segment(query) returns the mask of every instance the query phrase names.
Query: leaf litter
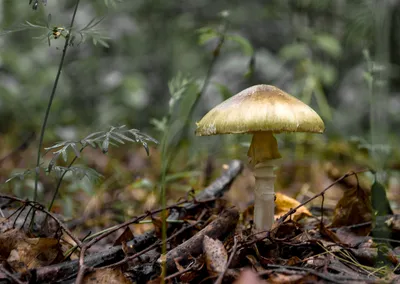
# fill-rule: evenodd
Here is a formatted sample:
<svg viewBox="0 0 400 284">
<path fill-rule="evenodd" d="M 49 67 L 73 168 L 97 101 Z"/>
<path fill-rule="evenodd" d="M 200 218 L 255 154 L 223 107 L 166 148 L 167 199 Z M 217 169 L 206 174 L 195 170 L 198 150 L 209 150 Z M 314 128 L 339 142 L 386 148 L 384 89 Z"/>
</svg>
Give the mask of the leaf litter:
<svg viewBox="0 0 400 284">
<path fill-rule="evenodd" d="M 283 193 L 276 193 L 275 222 L 272 231 L 255 235 L 252 226 L 252 204 L 240 212 L 229 199 L 221 197 L 225 191 L 233 191 L 239 179 L 243 179 L 243 165 L 236 160 L 225 167 L 221 176 L 195 196 L 189 195 L 168 207 L 167 240 L 167 255 L 161 255 L 162 233 L 161 209 L 154 209 L 117 224 L 97 233 L 70 231 L 63 220 L 54 215 L 46 220 L 51 223 L 53 229 L 40 233 L 40 228 L 48 225 L 34 222 L 35 232 L 31 231 L 29 214 L 18 214 L 21 204 L 27 211 L 29 207 L 48 215 L 43 208 L 36 203 L 0 194 L 0 200 L 6 216 L 0 220 L 0 255 L 3 263 L 0 269 L 0 279 L 7 279 L 12 282 L 51 283 L 70 281 L 77 283 L 160 283 L 163 276 L 166 283 L 235 283 L 239 284 L 278 283 L 395 283 L 400 280 L 400 266 L 399 215 L 388 215 L 376 216 L 370 200 L 371 191 L 355 182 L 343 182 L 348 177 L 357 177 L 357 173 L 350 172 L 339 177 L 332 184 L 342 183 L 343 195 L 331 211 L 324 207 L 325 193 L 331 186 L 302 202 Z M 135 227 L 147 220 L 151 229 L 144 232 L 138 231 Z M 320 210 L 310 210 L 311 201 L 320 200 Z"/>
</svg>

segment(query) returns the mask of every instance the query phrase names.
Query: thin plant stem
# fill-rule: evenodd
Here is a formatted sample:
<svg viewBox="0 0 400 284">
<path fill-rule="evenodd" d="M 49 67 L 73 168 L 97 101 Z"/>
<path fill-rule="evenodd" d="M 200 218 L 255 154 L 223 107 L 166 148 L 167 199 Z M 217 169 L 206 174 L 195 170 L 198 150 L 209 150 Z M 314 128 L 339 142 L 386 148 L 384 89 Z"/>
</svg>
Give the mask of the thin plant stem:
<svg viewBox="0 0 400 284">
<path fill-rule="evenodd" d="M 52 199 L 48 208 L 48 211 L 51 211 L 51 209 L 58 194 L 59 189 L 64 178 L 68 170 L 67 170 L 63 172 L 59 179 L 54 193 Z M 79 157 L 75 156 L 68 166 L 67 169 L 70 169 L 71 167 L 78 158 Z M 85 147 L 83 147 L 80 149 L 80 153 L 82 152 Z"/>
<path fill-rule="evenodd" d="M 225 40 L 225 35 L 227 27 L 226 20 L 223 24 L 223 28 L 217 44 L 213 52 L 213 56 L 209 66 L 208 67 L 205 79 L 201 89 L 197 94 L 194 102 L 189 112 L 185 126 L 187 127 L 189 119 L 191 118 L 194 110 L 199 100 L 205 92 L 211 80 L 212 74 L 217 60 L 220 54 L 221 49 Z M 166 172 L 168 167 L 172 160 L 176 155 L 167 154 L 167 145 L 168 137 L 169 133 L 166 133 L 163 139 L 162 147 L 161 151 L 163 159 L 163 163 L 161 181 L 161 188 L 160 192 L 161 196 L 161 207 L 166 209 Z M 167 239 L 167 223 L 166 225 L 167 213 L 165 209 L 161 212 L 162 226 L 161 231 L 162 239 L 161 256 L 162 260 L 161 279 L 161 283 L 165 283 L 166 271 L 166 262 L 163 258 L 166 254 L 167 249 L 165 240 Z M 171 115 L 169 113 L 167 120 L 169 123 Z"/>
<path fill-rule="evenodd" d="M 41 129 L 37 154 L 37 158 L 35 172 L 35 183 L 33 200 L 36 201 L 37 198 L 38 184 L 40 170 L 41 150 L 43 143 L 44 135 L 49 115 L 53 100 L 54 99 L 58 84 L 67 51 L 71 37 L 71 34 L 76 15 L 78 6 L 79 6 L 80 0 L 77 0 L 76 2 L 69 29 L 69 34 L 65 37 L 65 41 L 60 62 L 49 100 L 44 118 Z"/>
<path fill-rule="evenodd" d="M 164 277 L 165 278 L 166 276 L 166 259 L 162 258 L 166 255 L 167 249 L 167 244 L 165 241 L 167 238 L 167 220 L 166 202 L 167 204 L 166 197 L 166 172 L 170 161 L 170 157 L 171 156 L 166 153 L 166 143 L 164 143 L 162 151 L 164 158 L 165 163 L 162 169 L 161 186 L 161 206 L 163 209 L 161 213 L 162 226 L 161 231 L 162 242 L 161 249 L 162 264 L 161 275 L 161 283 L 165 283 Z"/>
</svg>

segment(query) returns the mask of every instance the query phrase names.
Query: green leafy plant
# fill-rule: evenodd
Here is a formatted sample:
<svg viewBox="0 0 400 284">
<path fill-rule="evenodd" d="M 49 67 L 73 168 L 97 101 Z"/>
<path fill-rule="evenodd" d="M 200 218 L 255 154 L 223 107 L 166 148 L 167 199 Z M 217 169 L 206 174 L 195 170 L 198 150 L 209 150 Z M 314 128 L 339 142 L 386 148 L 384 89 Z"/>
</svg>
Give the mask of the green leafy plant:
<svg viewBox="0 0 400 284">
<path fill-rule="evenodd" d="M 15 173 L 5 182 L 8 183 L 15 180 L 22 181 L 30 175 L 34 175 L 34 189 L 33 200 L 36 201 L 38 193 L 39 179 L 39 174 L 43 171 L 49 175 L 54 173 L 57 179 L 57 183 L 54 194 L 49 206 L 50 211 L 56 198 L 62 182 L 65 176 L 70 173 L 73 178 L 80 180 L 86 178 L 92 182 L 98 181 L 102 176 L 94 170 L 83 166 L 74 165 L 77 159 L 81 157 L 82 151 L 87 147 L 99 149 L 105 154 L 108 152 L 110 145 L 117 146 L 128 142 L 133 143 L 140 143 L 145 149 L 149 156 L 149 150 L 148 143 L 159 143 L 155 139 L 143 133 L 136 129 L 128 129 L 124 126 L 112 127 L 109 130 L 92 133 L 80 141 L 65 141 L 59 142 L 52 146 L 45 148 L 45 154 L 52 153 L 52 157 L 46 167 L 42 161 L 42 149 L 44 137 L 49 116 L 52 105 L 57 89 L 60 77 L 68 48 L 75 44 L 75 38 L 81 36 L 78 45 L 91 36 L 94 45 L 98 43 L 108 48 L 105 38 L 96 28 L 103 19 L 93 19 L 86 25 L 82 29 L 76 30 L 74 26 L 75 18 L 81 0 L 77 0 L 75 3 L 71 21 L 69 27 L 59 26 L 51 26 L 52 17 L 49 13 L 46 25 L 34 24 L 28 21 L 19 29 L 6 31 L 2 34 L 25 29 L 38 29 L 46 31 L 40 38 L 47 38 L 49 46 L 52 40 L 63 39 L 64 43 L 62 53 L 42 124 L 38 144 L 36 165 L 35 169 L 30 169 Z M 39 6 L 39 1 L 30 2 L 35 10 Z M 61 157 L 66 166 L 57 164 Z M 111 4 L 116 1 L 106 1 L 106 4 Z M 46 4 L 45 0 L 42 4 Z"/>
<path fill-rule="evenodd" d="M 320 110 L 322 116 L 326 119 L 330 120 L 332 116 L 330 107 L 328 103 L 324 89 L 326 86 L 330 86 L 336 81 L 336 70 L 330 62 L 322 59 L 318 54 L 323 54 L 335 60 L 339 59 L 342 53 L 342 49 L 337 39 L 329 34 L 319 33 L 312 33 L 307 31 L 303 33 L 300 41 L 284 46 L 280 52 L 281 57 L 286 61 L 295 65 L 295 77 L 294 88 L 304 102 L 310 104 L 313 96 L 314 96 Z"/>
<path fill-rule="evenodd" d="M 136 129 L 127 129 L 125 125 L 117 127 L 112 127 L 107 131 L 100 131 L 91 134 L 79 141 L 61 141 L 52 146 L 45 148 L 45 154 L 51 152 L 52 156 L 46 168 L 42 163 L 41 167 L 48 174 L 54 173 L 57 180 L 56 188 L 49 206 L 50 211 L 57 196 L 62 182 L 67 173 L 71 173 L 73 177 L 79 180 L 86 178 L 92 182 L 98 182 L 102 176 L 96 170 L 82 166 L 73 166 L 77 159 L 81 157 L 81 153 L 86 147 L 90 147 L 94 149 L 101 149 L 102 153 L 104 154 L 108 153 L 110 145 L 115 146 L 122 145 L 127 142 L 134 143 L 140 143 L 145 149 L 148 156 L 149 154 L 148 142 L 158 144 L 157 140 L 143 133 Z M 24 180 L 28 176 L 34 174 L 32 168 L 21 172 L 14 173 L 5 183 L 8 183 L 16 179 L 20 181 Z M 68 157 L 74 156 L 67 166 L 63 166 L 57 165 L 57 161 L 62 158 L 64 163 L 68 163 Z"/>
</svg>

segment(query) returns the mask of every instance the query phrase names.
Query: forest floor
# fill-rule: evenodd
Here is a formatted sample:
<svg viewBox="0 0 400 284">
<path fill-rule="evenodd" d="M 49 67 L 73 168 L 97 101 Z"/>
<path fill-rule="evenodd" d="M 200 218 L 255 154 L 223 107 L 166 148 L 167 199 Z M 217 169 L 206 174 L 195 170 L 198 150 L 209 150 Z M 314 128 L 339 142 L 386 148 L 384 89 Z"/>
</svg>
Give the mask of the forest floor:
<svg viewBox="0 0 400 284">
<path fill-rule="evenodd" d="M 209 169 L 191 178 L 198 190 L 187 190 L 180 181 L 168 187 L 182 187 L 186 190 L 169 191 L 166 237 L 162 235 L 162 208 L 157 208 L 157 199 L 151 191 L 146 191 L 142 177 L 140 186 L 130 184 L 115 192 L 104 190 L 90 197 L 81 193 L 81 216 L 73 218 L 63 216 L 60 202 L 51 213 L 40 203 L 18 198 L 11 194 L 1 194 L 0 253 L 3 262 L 0 268 L 0 283 L 161 283 L 236 283 L 240 284 L 273 283 L 400 283 L 400 215 L 398 211 L 388 208 L 387 214 L 376 215 L 370 201 L 371 185 L 361 177 L 367 169 L 335 167 L 332 163 L 312 163 L 305 169 L 290 163 L 282 164 L 278 173 L 276 196 L 276 218 L 272 230 L 255 234 L 252 224 L 253 213 L 252 190 L 254 179 L 248 165 L 233 159 L 229 164 L 223 164 L 213 170 L 219 174 L 211 177 Z M 396 197 L 398 188 L 388 191 L 389 199 Z M 289 177 L 295 173 L 297 178 Z"/>
</svg>

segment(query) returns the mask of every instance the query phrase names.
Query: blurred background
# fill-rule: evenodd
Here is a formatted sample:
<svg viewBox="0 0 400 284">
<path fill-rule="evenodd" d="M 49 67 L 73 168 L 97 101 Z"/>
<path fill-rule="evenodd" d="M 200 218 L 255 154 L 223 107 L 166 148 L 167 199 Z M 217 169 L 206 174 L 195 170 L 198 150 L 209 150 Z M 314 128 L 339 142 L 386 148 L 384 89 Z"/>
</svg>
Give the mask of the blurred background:
<svg viewBox="0 0 400 284">
<path fill-rule="evenodd" d="M 47 147 L 61 140 L 78 140 L 93 132 L 121 125 L 138 129 L 162 142 L 170 125 L 179 120 L 180 110 L 187 108 L 180 96 L 171 93 L 174 87 L 189 80 L 195 87 L 186 89 L 182 96 L 199 95 L 189 114 L 182 114 L 183 129 L 178 142 L 169 144 L 167 151 L 174 154 L 167 167 L 167 179 L 170 199 L 181 196 L 192 188 L 199 190 L 220 174 L 224 164 L 235 158 L 247 161 L 246 153 L 250 140 L 250 135 L 226 135 L 222 137 L 194 137 L 195 123 L 209 110 L 223 100 L 249 86 L 261 83 L 275 85 L 312 106 L 324 120 L 326 127 L 325 135 L 281 134 L 277 136 L 283 158 L 278 174 L 278 188 L 296 196 L 309 190 L 320 191 L 325 184 L 324 177 L 338 167 L 344 171 L 370 167 L 382 173 L 381 179 L 386 186 L 394 207 L 398 204 L 400 156 L 399 151 L 400 111 L 400 1 L 394 0 L 250 0 L 246 1 L 226 0 L 139 0 L 135 1 L 87 0 L 80 3 L 76 17 L 75 40 L 68 50 L 63 70 L 51 111 L 44 141 Z M 7 157 L 25 140 L 27 145 L 0 163 L 0 181 L 4 182 L 13 172 L 34 168 L 38 136 L 61 56 L 64 42 L 63 36 L 54 39 L 53 27 L 68 28 L 76 1 L 39 1 L 36 11 L 27 1 L 1 0 L 0 5 L 0 158 Z M 157 145 L 150 143 L 150 158 L 141 146 L 127 145 L 110 149 L 108 156 L 89 148 L 80 162 L 94 168 L 104 176 L 100 185 L 67 177 L 55 207 L 68 217 L 82 212 L 81 202 L 86 202 L 95 208 L 103 207 L 104 200 L 114 200 L 113 208 L 119 208 L 129 215 L 121 201 L 128 200 L 151 207 L 157 206 L 157 186 L 165 156 Z M 31 177 L 6 185 L 3 189 L 20 196 L 30 196 L 33 181 Z M 48 202 L 55 181 L 44 175 L 40 187 L 40 200 Z M 247 196 L 252 180 L 240 185 Z M 366 182 L 373 183 L 373 175 L 365 175 Z M 243 200 L 243 196 L 236 193 L 236 201 Z M 97 24 L 85 29 L 90 22 Z"/>
</svg>

